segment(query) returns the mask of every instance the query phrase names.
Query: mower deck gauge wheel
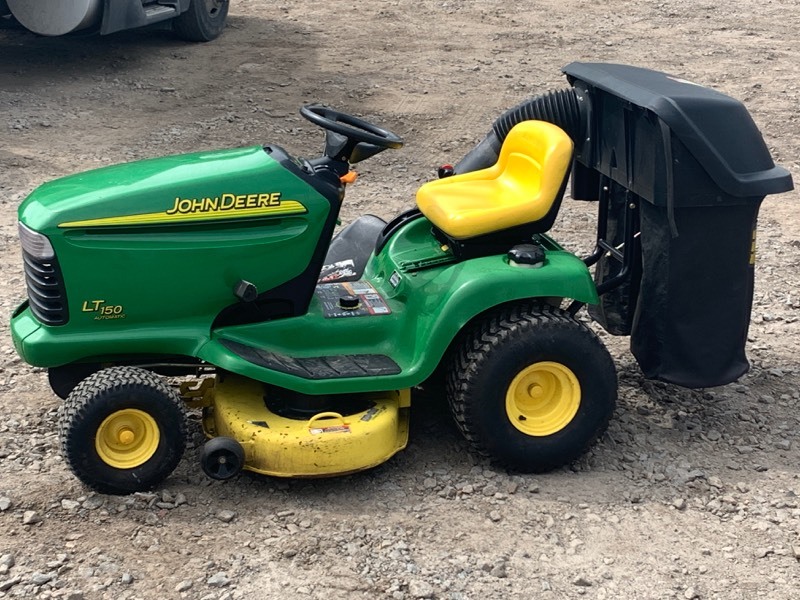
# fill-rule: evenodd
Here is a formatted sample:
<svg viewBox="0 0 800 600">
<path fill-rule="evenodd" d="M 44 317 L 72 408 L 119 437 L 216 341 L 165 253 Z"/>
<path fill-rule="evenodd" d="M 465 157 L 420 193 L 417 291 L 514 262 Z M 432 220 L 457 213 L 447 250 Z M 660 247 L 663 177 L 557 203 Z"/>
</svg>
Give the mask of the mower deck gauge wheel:
<svg viewBox="0 0 800 600">
<path fill-rule="evenodd" d="M 203 447 L 200 460 L 202 469 L 206 475 L 213 479 L 220 480 L 227 480 L 233 478 L 241 472 L 245 463 L 245 454 L 241 444 L 232 438 L 221 436 L 210 439 Z"/>
</svg>

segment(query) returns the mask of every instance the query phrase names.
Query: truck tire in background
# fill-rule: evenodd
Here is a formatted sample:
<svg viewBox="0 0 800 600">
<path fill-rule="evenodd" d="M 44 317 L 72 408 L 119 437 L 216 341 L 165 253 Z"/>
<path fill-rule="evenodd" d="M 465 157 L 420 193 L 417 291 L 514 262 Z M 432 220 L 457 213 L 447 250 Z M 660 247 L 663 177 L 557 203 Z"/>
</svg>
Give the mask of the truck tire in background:
<svg viewBox="0 0 800 600">
<path fill-rule="evenodd" d="M 95 25 L 101 20 L 103 4 L 101 0 L 0 0 L 0 14 L 4 14 L 4 3 L 16 19 L 27 29 L 35 33 L 46 36 L 56 36 L 63 35 Z"/>
<path fill-rule="evenodd" d="M 228 0 L 192 0 L 189 9 L 173 20 L 173 30 L 180 37 L 188 41 L 203 42 L 210 41 L 218 37 L 222 32 L 224 28 L 229 6 Z"/>
</svg>

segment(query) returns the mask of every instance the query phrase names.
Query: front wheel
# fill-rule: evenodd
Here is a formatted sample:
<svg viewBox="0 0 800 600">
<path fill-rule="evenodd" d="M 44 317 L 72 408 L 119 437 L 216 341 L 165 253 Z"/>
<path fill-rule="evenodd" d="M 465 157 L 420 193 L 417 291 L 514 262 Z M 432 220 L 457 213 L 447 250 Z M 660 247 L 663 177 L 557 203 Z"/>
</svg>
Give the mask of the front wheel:
<svg viewBox="0 0 800 600">
<path fill-rule="evenodd" d="M 184 40 L 198 42 L 206 42 L 217 38 L 222 32 L 224 28 L 229 6 L 228 0 L 191 0 L 190 6 L 185 12 L 174 19 L 173 24 L 173 31 Z"/>
<path fill-rule="evenodd" d="M 63 457 L 74 474 L 84 483 L 98 492 L 121 495 L 149 489 L 161 483 L 177 466 L 185 449 L 186 431 L 186 417 L 182 401 L 176 392 L 170 388 L 153 372 L 133 367 L 113 367 L 96 372 L 77 385 L 64 402 L 61 409 L 59 427 Z"/>
<path fill-rule="evenodd" d="M 617 393 L 616 372 L 610 355 L 594 333 L 563 311 L 552 307 L 530 304 L 505 308 L 482 319 L 465 337 L 449 364 L 447 390 L 449 402 L 457 424 L 474 449 L 514 470 L 522 472 L 545 472 L 567 464 L 580 457 L 606 429 L 615 408 Z"/>
</svg>

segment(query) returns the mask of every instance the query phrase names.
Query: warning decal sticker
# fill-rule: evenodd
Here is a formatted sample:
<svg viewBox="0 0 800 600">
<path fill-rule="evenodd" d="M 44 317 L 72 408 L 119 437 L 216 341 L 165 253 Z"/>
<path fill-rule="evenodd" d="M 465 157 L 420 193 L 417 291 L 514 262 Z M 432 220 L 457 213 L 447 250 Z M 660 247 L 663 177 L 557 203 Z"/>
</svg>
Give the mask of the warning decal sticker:
<svg viewBox="0 0 800 600">
<path fill-rule="evenodd" d="M 333 283 L 320 284 L 316 288 L 316 294 L 322 304 L 324 316 L 328 318 L 339 318 L 386 315 L 391 314 L 391 310 L 384 299 L 368 281 L 355 281 L 357 282 Z M 351 301 L 347 303 L 342 302 L 342 298 L 347 298 Z"/>
</svg>

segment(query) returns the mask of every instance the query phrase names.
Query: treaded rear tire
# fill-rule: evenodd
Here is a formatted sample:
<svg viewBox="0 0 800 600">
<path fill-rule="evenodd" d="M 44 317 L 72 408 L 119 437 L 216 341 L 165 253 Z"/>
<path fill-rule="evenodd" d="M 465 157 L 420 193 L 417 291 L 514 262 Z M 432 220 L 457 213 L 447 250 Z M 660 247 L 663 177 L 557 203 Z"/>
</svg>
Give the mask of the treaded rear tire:
<svg viewBox="0 0 800 600">
<path fill-rule="evenodd" d="M 229 1 L 223 0 L 220 6 L 212 11 L 207 8 L 205 0 L 192 0 L 189 9 L 174 19 L 172 23 L 174 33 L 186 41 L 199 42 L 207 42 L 216 39 L 224 29 L 229 7 Z"/>
<path fill-rule="evenodd" d="M 137 367 L 121 366 L 98 371 L 78 384 L 63 403 L 59 413 L 59 427 L 62 455 L 72 471 L 84 484 L 101 493 L 122 495 L 153 488 L 169 476 L 178 464 L 183 454 L 187 435 L 186 415 L 182 399 L 154 373 Z M 143 414 L 157 426 L 158 438 L 151 455 L 133 467 L 125 468 L 111 464 L 99 454 L 96 440 L 99 432 L 108 419 L 122 412 Z"/>
<path fill-rule="evenodd" d="M 579 457 L 605 432 L 616 405 L 617 389 L 616 371 L 610 355 L 595 334 L 564 311 L 530 302 L 502 308 L 484 317 L 467 332 L 448 365 L 447 382 L 448 400 L 456 423 L 475 451 L 519 472 L 545 472 L 570 463 Z M 553 433 L 545 435 L 528 435 L 514 425 L 506 407 L 508 389 L 517 375 L 527 368 L 547 362 L 560 365 L 573 373 L 580 385 L 580 399 L 577 411 L 568 423 Z"/>
</svg>

